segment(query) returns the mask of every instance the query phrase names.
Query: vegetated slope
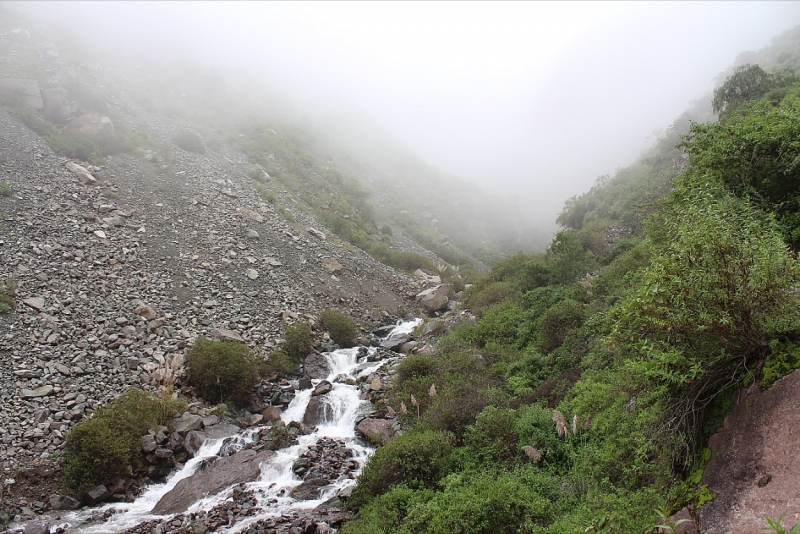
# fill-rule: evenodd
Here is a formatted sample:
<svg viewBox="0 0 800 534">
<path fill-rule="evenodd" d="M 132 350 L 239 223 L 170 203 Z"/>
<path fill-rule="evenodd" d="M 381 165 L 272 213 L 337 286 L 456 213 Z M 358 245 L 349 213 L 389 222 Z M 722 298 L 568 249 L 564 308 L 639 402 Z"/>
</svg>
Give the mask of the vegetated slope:
<svg viewBox="0 0 800 534">
<path fill-rule="evenodd" d="M 730 466 L 730 476 L 761 483 L 759 499 L 729 493 L 742 485 L 721 485 L 719 473 L 703 473 L 712 454 L 705 444 L 722 425 L 741 387 L 769 389 L 776 380 L 800 368 L 800 302 L 797 291 L 798 265 L 787 245 L 795 244 L 800 126 L 800 86 L 794 72 L 770 73 L 742 64 L 714 94 L 717 109 L 720 94 L 744 95 L 742 79 L 758 78 L 758 89 L 724 105 L 719 122 L 704 124 L 676 123 L 658 147 L 631 166 L 567 203 L 559 221 L 565 226 L 543 255 L 515 254 L 500 262 L 466 292 L 465 306 L 473 313 L 427 329 L 448 329 L 434 353 L 409 356 L 400 365 L 386 399 L 411 428 L 369 460 L 350 503 L 361 515 L 342 530 L 350 534 L 366 532 L 653 532 L 676 526 L 669 518 L 679 510 L 704 532 L 717 523 L 736 533 L 753 527 L 752 518 L 788 514 L 789 527 L 798 521 L 792 505 L 800 499 L 791 469 L 762 467 L 756 453 L 745 458 L 754 466 Z M 738 515 L 724 503 L 746 502 L 757 508 Z M 769 452 L 794 453 L 771 438 L 764 440 Z M 703 510 L 719 490 L 723 504 Z"/>
<path fill-rule="evenodd" d="M 280 189 L 288 195 L 288 209 L 305 211 L 348 242 L 363 249 L 378 260 L 404 270 L 447 264 L 481 267 L 512 251 L 532 249 L 537 245 L 528 237 L 536 233 L 524 223 L 516 209 L 464 182 L 435 171 L 390 142 L 382 142 L 380 157 L 363 153 L 359 144 L 341 142 L 338 137 L 349 138 L 337 131 L 319 129 L 278 94 L 243 76 L 236 82 L 227 82 L 216 72 L 189 63 L 104 56 L 38 25 L 29 46 L 7 42 L 3 46 L 16 46 L 12 60 L 3 65 L 3 75 L 33 79 L 43 88 L 53 81 L 55 65 L 64 65 L 57 90 L 46 89 L 47 109 L 42 111 L 47 123 L 36 125 L 57 152 L 72 158 L 90 159 L 116 152 L 134 152 L 149 149 L 159 153 L 163 148 L 147 138 L 150 117 L 164 117 L 182 122 L 184 130 L 174 135 L 197 151 L 228 154 L 232 149 L 246 154 L 251 166 L 250 172 L 253 179 L 274 178 L 272 182 L 259 185 L 269 199 Z M 117 134 L 108 140 L 65 139 L 52 129 L 74 119 L 71 107 L 111 118 Z M 27 22 L 5 6 L 9 27 Z M 399 173 L 392 166 L 394 161 L 413 162 Z M 90 64 L 91 80 L 83 75 Z M 411 256 L 412 251 L 431 260 Z"/>
</svg>

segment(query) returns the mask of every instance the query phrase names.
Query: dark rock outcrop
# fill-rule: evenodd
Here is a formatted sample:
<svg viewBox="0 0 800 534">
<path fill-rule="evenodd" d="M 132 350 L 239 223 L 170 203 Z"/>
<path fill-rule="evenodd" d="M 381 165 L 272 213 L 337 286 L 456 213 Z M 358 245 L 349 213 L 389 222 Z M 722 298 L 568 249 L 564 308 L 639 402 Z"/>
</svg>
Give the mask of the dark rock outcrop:
<svg viewBox="0 0 800 534">
<path fill-rule="evenodd" d="M 191 504 L 207 495 L 213 495 L 234 484 L 253 481 L 260 475 L 260 463 L 273 457 L 275 453 L 271 451 L 265 451 L 257 452 L 252 449 L 246 449 L 225 458 L 219 458 L 198 473 L 180 481 L 173 489 L 162 497 L 153 509 L 154 514 L 174 514 L 186 511 Z"/>
</svg>

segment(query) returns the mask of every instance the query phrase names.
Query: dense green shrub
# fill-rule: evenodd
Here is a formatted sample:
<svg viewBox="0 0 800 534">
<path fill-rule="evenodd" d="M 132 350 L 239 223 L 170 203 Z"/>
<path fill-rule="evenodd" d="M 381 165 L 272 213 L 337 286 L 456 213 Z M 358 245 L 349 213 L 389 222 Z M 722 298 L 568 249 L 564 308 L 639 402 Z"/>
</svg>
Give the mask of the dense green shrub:
<svg viewBox="0 0 800 534">
<path fill-rule="evenodd" d="M 490 406 L 482 411 L 476 418 L 474 424 L 467 427 L 465 442 L 470 448 L 475 457 L 486 463 L 499 462 L 506 462 L 520 457 L 521 449 L 518 443 L 519 439 L 517 427 L 517 416 L 515 410 Z"/>
<path fill-rule="evenodd" d="M 581 303 L 568 299 L 560 302 L 548 309 L 537 319 L 536 324 L 539 335 L 539 349 L 546 353 L 553 351 L 562 344 L 568 332 L 572 329 L 580 327 L 583 321 L 584 313 Z"/>
<path fill-rule="evenodd" d="M 297 359 L 290 356 L 285 352 L 280 350 L 277 350 L 270 353 L 268 360 L 264 363 L 264 371 L 266 375 L 273 373 L 281 377 L 291 374 L 299 369 L 300 363 Z"/>
<path fill-rule="evenodd" d="M 186 354 L 187 375 L 191 384 L 196 388 L 200 396 L 212 403 L 229 400 L 240 407 L 245 401 L 245 397 L 257 381 L 260 363 L 245 344 L 233 342 L 215 342 L 200 336 Z"/>
<path fill-rule="evenodd" d="M 393 534 L 403 532 L 402 528 L 406 517 L 411 509 L 428 501 L 433 497 L 434 493 L 431 489 L 412 489 L 402 484 L 392 488 L 389 492 L 379 496 L 359 510 L 358 516 L 355 520 L 346 522 L 342 528 L 342 534 Z"/>
<path fill-rule="evenodd" d="M 172 142 L 177 146 L 185 151 L 197 154 L 205 154 L 206 149 L 200 136 L 196 133 L 188 130 L 184 130 L 173 137 Z"/>
<path fill-rule="evenodd" d="M 537 531 L 551 519 L 551 503 L 537 493 L 525 480 L 514 472 L 491 472 L 450 475 L 443 482 L 444 490 L 435 494 L 432 499 L 413 508 L 406 519 L 408 531 L 429 534 L 517 534 Z"/>
<path fill-rule="evenodd" d="M 263 199 L 272 204 L 276 201 L 276 194 L 264 185 L 260 184 L 256 184 L 255 189 L 260 194 Z"/>
<path fill-rule="evenodd" d="M 348 505 L 357 508 L 364 505 L 374 498 L 389 491 L 394 486 L 403 484 L 411 488 L 433 488 L 438 481 L 446 472 L 449 456 L 453 448 L 453 436 L 447 432 L 433 431 L 421 431 L 404 434 L 393 439 L 377 450 L 367 463 L 358 479 L 358 485 L 354 491 Z"/>
<path fill-rule="evenodd" d="M 329 309 L 322 312 L 321 317 L 321 325 L 330 335 L 332 340 L 339 345 L 343 347 L 349 347 L 353 345 L 358 334 L 358 328 L 355 322 L 345 314 L 335 309 Z"/>
<path fill-rule="evenodd" d="M 131 464 L 142 436 L 148 429 L 160 424 L 164 424 L 183 407 L 179 401 L 169 398 L 163 398 L 135 389 L 129 389 L 119 397 L 105 406 L 98 409 L 92 417 L 79 424 L 70 431 L 66 439 L 62 467 L 62 478 L 67 487 L 79 493 L 97 485 L 123 476 L 127 466 Z"/>
<path fill-rule="evenodd" d="M 308 355 L 311 350 L 313 343 L 311 328 L 309 324 L 305 322 L 299 322 L 294 324 L 285 324 L 283 328 L 284 332 L 284 338 L 283 349 L 286 354 L 295 359 L 303 358 Z"/>
</svg>

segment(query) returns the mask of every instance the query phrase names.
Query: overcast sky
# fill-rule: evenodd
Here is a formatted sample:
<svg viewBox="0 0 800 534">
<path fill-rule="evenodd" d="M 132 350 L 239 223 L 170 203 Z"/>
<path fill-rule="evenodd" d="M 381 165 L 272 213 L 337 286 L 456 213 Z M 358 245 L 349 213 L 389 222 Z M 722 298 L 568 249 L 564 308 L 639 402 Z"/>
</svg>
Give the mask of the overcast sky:
<svg viewBox="0 0 800 534">
<path fill-rule="evenodd" d="M 355 110 L 369 115 L 429 163 L 446 172 L 475 182 L 490 191 L 515 198 L 534 220 L 552 221 L 567 197 L 586 191 L 598 176 L 631 163 L 657 131 L 666 127 L 696 99 L 713 90 L 713 79 L 743 51 L 761 49 L 778 33 L 800 24 L 800 2 L 373 2 L 31 2 L 23 5 L 28 13 L 51 16 L 96 42 L 134 54 L 146 52 L 187 54 L 206 65 L 247 69 L 287 92 L 298 107 L 312 118 L 317 109 Z"/>
</svg>

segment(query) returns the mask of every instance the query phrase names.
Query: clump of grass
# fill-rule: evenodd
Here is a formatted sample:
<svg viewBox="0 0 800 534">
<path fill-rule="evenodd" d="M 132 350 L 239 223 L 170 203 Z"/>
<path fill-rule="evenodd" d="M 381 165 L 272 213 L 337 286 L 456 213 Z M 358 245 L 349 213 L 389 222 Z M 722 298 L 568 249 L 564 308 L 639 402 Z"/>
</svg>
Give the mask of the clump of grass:
<svg viewBox="0 0 800 534">
<path fill-rule="evenodd" d="M 12 185 L 10 181 L 9 180 L 5 180 L 1 182 L 0 183 L 0 196 L 2 196 L 7 197 L 11 195 L 12 191 Z"/>
<path fill-rule="evenodd" d="M 3 281 L 0 281 L 0 313 L 5 313 L 13 309 L 15 302 L 14 298 L 16 289 L 16 283 L 14 279 L 9 277 Z"/>
<path fill-rule="evenodd" d="M 269 203 L 274 204 L 276 197 L 275 193 L 270 190 L 265 186 L 261 184 L 256 184 L 255 188 L 262 198 L 269 202 Z"/>
<path fill-rule="evenodd" d="M 295 221 L 295 217 L 294 213 L 285 207 L 283 206 L 279 206 L 278 205 L 277 210 L 284 219 L 289 222 L 293 222 Z"/>
</svg>

